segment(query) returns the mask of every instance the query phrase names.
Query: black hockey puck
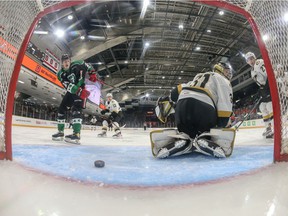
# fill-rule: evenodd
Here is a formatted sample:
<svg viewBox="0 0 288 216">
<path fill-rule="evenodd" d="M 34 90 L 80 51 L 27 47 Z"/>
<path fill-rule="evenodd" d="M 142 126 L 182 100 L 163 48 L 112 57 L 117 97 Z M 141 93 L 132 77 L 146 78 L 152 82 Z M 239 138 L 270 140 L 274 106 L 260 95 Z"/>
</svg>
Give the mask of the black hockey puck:
<svg viewBox="0 0 288 216">
<path fill-rule="evenodd" d="M 100 168 L 104 167 L 105 166 L 105 162 L 101 160 L 96 160 L 94 163 L 95 167 Z"/>
</svg>

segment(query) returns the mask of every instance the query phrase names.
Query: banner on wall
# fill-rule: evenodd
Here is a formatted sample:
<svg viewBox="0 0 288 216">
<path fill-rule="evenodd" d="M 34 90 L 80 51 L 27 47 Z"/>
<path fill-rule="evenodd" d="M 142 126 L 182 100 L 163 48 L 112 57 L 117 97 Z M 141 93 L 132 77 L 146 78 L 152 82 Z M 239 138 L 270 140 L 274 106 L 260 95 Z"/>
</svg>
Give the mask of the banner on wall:
<svg viewBox="0 0 288 216">
<path fill-rule="evenodd" d="M 60 59 L 53 54 L 52 52 L 47 49 L 46 48 L 45 55 L 43 60 L 43 64 L 53 71 L 53 72 L 57 73 L 60 69 Z"/>
<path fill-rule="evenodd" d="M 63 88 L 62 84 L 61 83 L 58 79 L 56 74 L 53 73 L 44 67 L 39 64 L 35 61 L 26 55 L 25 54 L 22 64 L 23 66 L 37 74 L 49 81 L 57 85 L 62 88 Z"/>
</svg>

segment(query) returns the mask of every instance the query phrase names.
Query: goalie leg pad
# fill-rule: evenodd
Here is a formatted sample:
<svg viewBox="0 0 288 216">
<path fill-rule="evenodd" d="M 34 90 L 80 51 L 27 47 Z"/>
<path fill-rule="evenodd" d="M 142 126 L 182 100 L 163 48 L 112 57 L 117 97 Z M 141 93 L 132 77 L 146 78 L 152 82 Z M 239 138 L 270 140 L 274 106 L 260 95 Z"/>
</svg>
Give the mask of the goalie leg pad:
<svg viewBox="0 0 288 216">
<path fill-rule="evenodd" d="M 153 156 L 156 157 L 157 154 L 161 148 L 166 146 L 169 144 L 174 143 L 176 139 L 174 137 L 170 137 L 170 135 L 175 135 L 178 133 L 176 129 L 165 129 L 163 130 L 155 130 L 150 132 L 150 136 L 151 148 Z"/>
</svg>

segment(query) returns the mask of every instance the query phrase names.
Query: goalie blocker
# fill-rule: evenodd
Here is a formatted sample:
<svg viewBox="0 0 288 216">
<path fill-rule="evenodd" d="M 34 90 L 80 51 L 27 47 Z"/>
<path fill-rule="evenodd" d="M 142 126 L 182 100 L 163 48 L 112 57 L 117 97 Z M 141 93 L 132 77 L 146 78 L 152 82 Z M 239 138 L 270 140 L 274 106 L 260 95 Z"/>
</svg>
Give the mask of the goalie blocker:
<svg viewBox="0 0 288 216">
<path fill-rule="evenodd" d="M 184 133 L 180 133 L 175 129 L 168 129 L 152 131 L 150 134 L 151 146 L 152 153 L 154 157 L 159 158 L 164 158 L 172 156 L 177 156 L 193 152 L 198 152 L 203 154 L 220 158 L 228 157 L 232 154 L 234 146 L 235 134 L 235 130 L 231 128 L 212 128 L 209 132 L 205 132 L 196 137 L 192 140 L 188 135 Z"/>
</svg>

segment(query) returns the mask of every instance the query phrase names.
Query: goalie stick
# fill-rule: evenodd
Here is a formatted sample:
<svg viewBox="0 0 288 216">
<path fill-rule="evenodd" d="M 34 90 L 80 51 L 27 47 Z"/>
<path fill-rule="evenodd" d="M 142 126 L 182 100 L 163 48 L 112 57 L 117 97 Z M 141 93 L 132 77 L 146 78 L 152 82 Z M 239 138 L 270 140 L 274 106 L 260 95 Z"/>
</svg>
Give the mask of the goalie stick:
<svg viewBox="0 0 288 216">
<path fill-rule="evenodd" d="M 238 129 L 242 124 L 242 123 L 248 119 L 248 118 L 252 113 L 255 108 L 256 110 L 257 105 L 258 106 L 262 99 L 261 95 L 260 97 L 256 102 L 254 106 L 249 113 L 245 115 L 243 120 L 239 122 L 241 123 L 239 124 L 235 127 L 234 128 L 235 130 L 239 130 Z"/>
</svg>

